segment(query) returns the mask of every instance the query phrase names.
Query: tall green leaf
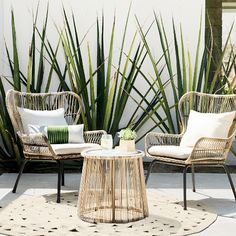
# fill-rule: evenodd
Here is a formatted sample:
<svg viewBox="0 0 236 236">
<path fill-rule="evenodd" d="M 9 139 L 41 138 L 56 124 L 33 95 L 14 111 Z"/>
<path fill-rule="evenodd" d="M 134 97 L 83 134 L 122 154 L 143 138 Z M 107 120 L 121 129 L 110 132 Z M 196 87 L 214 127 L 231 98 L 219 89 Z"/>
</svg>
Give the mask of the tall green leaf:
<svg viewBox="0 0 236 236">
<path fill-rule="evenodd" d="M 48 12 L 49 8 L 47 5 L 46 18 L 45 16 L 45 21 L 42 32 L 41 44 L 39 60 L 38 68 L 37 81 L 36 88 L 36 92 L 41 92 L 41 90 L 44 74 L 44 42 L 46 37 L 46 33 L 48 18 Z"/>
<path fill-rule="evenodd" d="M 14 65 L 13 63 L 14 69 L 13 78 L 15 89 L 19 91 L 21 90 L 21 85 L 19 75 L 19 62 L 17 46 L 16 32 L 15 27 L 15 22 L 13 10 L 11 12 L 11 21 L 12 35 L 12 39 L 13 55 L 13 59 Z"/>
<path fill-rule="evenodd" d="M 200 25 L 198 35 L 197 47 L 196 51 L 195 62 L 194 68 L 193 83 L 192 85 L 194 86 L 192 87 L 194 91 L 197 89 L 197 78 L 199 78 L 198 75 L 198 68 L 199 58 L 199 54 L 201 42 L 201 38 L 202 24 L 202 16 L 201 14 L 200 21 Z"/>
<path fill-rule="evenodd" d="M 91 57 L 89 46 L 88 44 L 87 48 L 88 46 L 88 50 L 89 66 L 89 72 L 90 88 L 90 99 L 91 103 L 92 117 L 92 128 L 93 130 L 96 129 L 96 121 L 97 119 L 96 114 L 95 99 L 94 84 L 93 75 L 93 71 Z"/>
</svg>

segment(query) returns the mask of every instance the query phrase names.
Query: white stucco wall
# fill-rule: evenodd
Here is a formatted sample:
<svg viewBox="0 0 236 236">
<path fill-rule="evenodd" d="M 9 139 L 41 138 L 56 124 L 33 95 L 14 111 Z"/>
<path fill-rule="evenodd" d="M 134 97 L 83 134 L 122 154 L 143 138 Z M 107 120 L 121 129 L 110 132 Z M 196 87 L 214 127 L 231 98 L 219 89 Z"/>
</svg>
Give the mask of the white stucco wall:
<svg viewBox="0 0 236 236">
<path fill-rule="evenodd" d="M 121 43 L 122 31 L 130 2 L 127 0 L 67 0 L 41 0 L 39 10 L 38 25 L 42 25 L 45 14 L 47 2 L 49 2 L 50 9 L 49 14 L 49 20 L 48 37 L 51 42 L 57 42 L 58 36 L 54 23 L 62 27 L 63 26 L 62 9 L 63 4 L 69 14 L 71 8 L 76 16 L 78 24 L 80 36 L 83 36 L 87 31 L 89 27 L 93 26 L 86 38 L 85 46 L 88 41 L 91 48 L 91 52 L 94 62 L 96 59 L 96 45 L 94 40 L 96 29 L 95 23 L 97 15 L 101 16 L 102 10 L 104 11 L 106 32 L 105 33 L 107 39 L 109 39 L 114 13 L 116 11 L 116 20 L 115 51 L 114 56 L 116 56 Z M 147 27 L 154 19 L 153 11 L 162 15 L 168 35 L 172 33 L 172 17 L 175 19 L 177 27 L 181 22 L 186 45 L 190 50 L 193 61 L 195 56 L 193 53 L 195 50 L 198 34 L 200 16 L 202 11 L 204 23 L 205 7 L 205 0 L 145 0 L 133 0 L 132 5 L 127 43 L 129 44 L 137 27 L 134 15 L 137 16 L 141 24 Z M 11 45 L 10 13 L 11 7 L 14 9 L 17 33 L 20 63 L 21 67 L 25 72 L 27 69 L 27 57 L 29 45 L 31 39 L 32 23 L 32 12 L 35 12 L 38 1 L 32 0 L 0 0 L 0 54 L 1 52 L 0 71 L 0 75 L 10 75 L 9 69 L 7 64 L 3 40 L 3 35 L 8 45 Z M 160 54 L 158 43 L 157 29 L 150 31 L 149 42 L 154 54 L 157 59 Z M 151 67 L 147 62 L 143 68 L 143 72 L 154 74 Z M 140 90 L 145 89 L 140 81 Z M 125 120 L 129 111 L 126 110 L 124 117 Z M 138 145 L 142 148 L 143 142 Z M 61 59 L 63 64 L 63 55 Z M 105 43 L 108 44 L 109 40 Z"/>
<path fill-rule="evenodd" d="M 223 11 L 222 18 L 222 24 L 223 22 L 222 31 L 222 43 L 224 46 L 227 39 L 227 37 L 230 31 L 230 29 L 233 23 L 234 23 L 234 27 L 232 32 L 231 35 L 231 42 L 234 43 L 236 42 L 236 33 L 235 24 L 236 14 L 236 10 L 235 8 L 233 12 L 233 10 L 229 11 Z"/>
</svg>

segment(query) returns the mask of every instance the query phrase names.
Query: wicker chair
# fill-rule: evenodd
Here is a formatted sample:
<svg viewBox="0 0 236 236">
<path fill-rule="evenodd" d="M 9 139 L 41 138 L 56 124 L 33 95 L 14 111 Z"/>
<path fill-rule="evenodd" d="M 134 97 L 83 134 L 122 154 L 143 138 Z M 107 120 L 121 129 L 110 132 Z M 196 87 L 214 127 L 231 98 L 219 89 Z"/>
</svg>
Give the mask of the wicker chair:
<svg viewBox="0 0 236 236">
<path fill-rule="evenodd" d="M 236 194 L 229 170 L 225 163 L 229 151 L 235 136 L 236 126 L 236 120 L 235 118 L 229 132 L 228 138 L 224 139 L 216 138 L 210 138 L 204 137 L 199 139 L 193 148 L 191 154 L 187 158 L 183 160 L 171 157 L 152 155 L 149 152 L 149 148 L 156 145 L 180 145 L 181 139 L 186 129 L 187 123 L 189 116 L 190 110 L 193 110 L 204 113 L 218 113 L 236 111 L 236 95 L 213 95 L 195 92 L 189 92 L 182 96 L 178 105 L 183 131 L 181 134 L 167 134 L 152 132 L 148 133 L 145 138 L 145 150 L 147 156 L 153 159 L 149 167 L 145 182 L 147 183 L 152 167 L 157 163 L 179 166 L 183 167 L 183 191 L 184 209 L 187 210 L 186 193 L 186 175 L 188 168 L 192 168 L 192 174 L 193 190 L 195 193 L 194 167 L 201 166 L 212 166 L 223 167 L 228 177 L 235 199 L 236 201 Z"/>
<path fill-rule="evenodd" d="M 14 129 L 20 140 L 22 145 L 25 158 L 22 163 L 20 170 L 13 189 L 13 193 L 15 193 L 17 188 L 18 183 L 24 169 L 25 165 L 28 161 L 47 161 L 49 160 L 57 162 L 58 166 L 57 200 L 58 204 L 60 201 L 60 195 L 61 185 L 64 185 L 64 160 L 82 159 L 80 152 L 76 153 L 70 153 L 70 149 L 69 151 L 60 155 L 55 152 L 45 136 L 42 133 L 29 135 L 25 134 L 20 116 L 17 107 L 27 108 L 34 110 L 54 110 L 60 108 L 65 108 L 65 113 L 64 117 L 69 125 L 76 124 L 83 108 L 81 99 L 78 95 L 72 92 L 43 93 L 27 93 L 9 90 L 6 96 L 6 101 L 7 109 L 13 125 Z M 86 143 L 95 143 L 100 144 L 101 135 L 107 132 L 100 130 L 97 131 L 90 131 L 84 132 L 84 139 Z"/>
</svg>

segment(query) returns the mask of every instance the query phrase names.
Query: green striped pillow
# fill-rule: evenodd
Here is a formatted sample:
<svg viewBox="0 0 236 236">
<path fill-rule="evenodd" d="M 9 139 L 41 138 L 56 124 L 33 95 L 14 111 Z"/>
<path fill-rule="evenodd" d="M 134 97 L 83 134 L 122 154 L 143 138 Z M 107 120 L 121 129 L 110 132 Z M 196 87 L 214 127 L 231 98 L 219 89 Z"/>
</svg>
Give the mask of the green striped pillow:
<svg viewBox="0 0 236 236">
<path fill-rule="evenodd" d="M 68 143 L 69 139 L 69 135 L 68 126 L 48 126 L 47 129 L 47 133 L 48 139 L 51 144 L 57 144 Z"/>
</svg>

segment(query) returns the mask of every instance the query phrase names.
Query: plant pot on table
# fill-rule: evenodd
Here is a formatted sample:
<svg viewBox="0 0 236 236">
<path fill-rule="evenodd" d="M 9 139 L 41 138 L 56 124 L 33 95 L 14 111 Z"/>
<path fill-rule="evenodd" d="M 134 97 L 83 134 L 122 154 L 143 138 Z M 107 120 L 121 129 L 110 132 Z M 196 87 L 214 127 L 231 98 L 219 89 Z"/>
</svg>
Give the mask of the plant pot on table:
<svg viewBox="0 0 236 236">
<path fill-rule="evenodd" d="M 131 151 L 135 151 L 136 150 L 135 145 L 135 140 L 124 140 L 120 139 L 119 146 L 120 149 L 124 151 L 129 151 L 127 152 Z"/>
</svg>

